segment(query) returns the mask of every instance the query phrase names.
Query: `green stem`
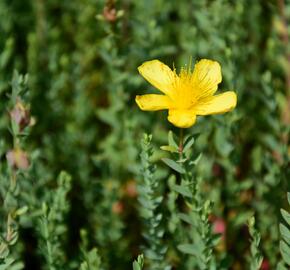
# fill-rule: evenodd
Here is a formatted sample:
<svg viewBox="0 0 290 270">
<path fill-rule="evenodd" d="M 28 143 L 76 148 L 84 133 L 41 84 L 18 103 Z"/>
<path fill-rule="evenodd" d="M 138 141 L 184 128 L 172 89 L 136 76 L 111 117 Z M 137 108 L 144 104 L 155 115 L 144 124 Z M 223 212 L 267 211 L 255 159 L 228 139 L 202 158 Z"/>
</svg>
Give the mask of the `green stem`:
<svg viewBox="0 0 290 270">
<path fill-rule="evenodd" d="M 183 149 L 184 132 L 183 128 L 180 128 L 179 141 L 179 155 L 180 159 L 182 159 Z"/>
<path fill-rule="evenodd" d="M 16 183 L 17 179 L 16 172 L 14 168 L 11 169 L 10 184 L 10 188 L 11 192 L 15 192 L 14 191 L 16 187 Z"/>
</svg>

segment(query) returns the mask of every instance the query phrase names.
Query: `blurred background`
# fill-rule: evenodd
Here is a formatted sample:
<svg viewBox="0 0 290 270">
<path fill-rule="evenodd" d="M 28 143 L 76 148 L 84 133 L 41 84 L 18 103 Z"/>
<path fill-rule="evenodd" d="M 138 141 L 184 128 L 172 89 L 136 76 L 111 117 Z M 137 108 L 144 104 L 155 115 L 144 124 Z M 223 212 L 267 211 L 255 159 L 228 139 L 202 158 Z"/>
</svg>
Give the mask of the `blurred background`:
<svg viewBox="0 0 290 270">
<path fill-rule="evenodd" d="M 23 74 L 29 73 L 28 91 L 23 99 L 30 107 L 33 125 L 21 145 L 29 157 L 31 167 L 21 175 L 17 200 L 20 206 L 27 205 L 29 209 L 19 220 L 19 238 L 13 252 L 15 258 L 23 263 L 25 269 L 77 269 L 87 251 L 96 246 L 104 269 L 131 269 L 132 260 L 140 253 L 145 242 L 142 236 L 142 220 L 139 215 L 136 182 L 140 176 L 140 141 L 144 132 L 153 134 L 154 158 L 158 167 L 156 174 L 166 199 L 169 171 L 159 160 L 162 155 L 159 146 L 166 144 L 168 130 L 178 131 L 166 121 L 166 112 L 145 113 L 136 108 L 135 95 L 156 91 L 138 74 L 137 67 L 147 60 L 158 59 L 170 66 L 179 68 L 193 59 L 193 63 L 202 58 L 214 59 L 222 65 L 223 81 L 218 88 L 224 91 L 233 90 L 238 94 L 238 106 L 233 112 L 219 116 L 200 117 L 188 133 L 200 133 L 194 150 L 204 152 L 196 172 L 202 179 L 202 190 L 214 204 L 211 220 L 214 226 L 218 225 L 224 237 L 216 251 L 219 256 L 227 258 L 229 269 L 245 269 L 249 245 L 246 221 L 255 212 L 257 229 L 261 234 L 261 251 L 264 257 L 263 269 L 274 269 L 280 259 L 279 250 L 279 237 L 280 208 L 287 208 L 286 193 L 289 189 L 290 58 L 289 31 L 290 5 L 284 0 L 253 1 L 249 0 L 182 0 L 178 1 L 156 0 L 73 0 L 0 0 L 0 150 L 2 182 L 6 179 L 5 153 L 12 148 L 13 139 L 9 130 L 9 99 L 6 94 L 11 93 L 11 82 L 14 69 Z M 176 269 L 187 269 L 174 245 L 179 241 L 169 228 L 163 241 L 169 247 L 165 260 Z M 42 248 L 43 234 L 40 229 L 46 219 L 50 227 L 52 251 L 59 257 L 54 267 L 48 265 L 47 252 Z M 43 217 L 43 202 L 49 205 L 65 206 L 60 217 L 51 222 Z M 58 178 L 60 171 L 65 171 L 72 177 L 68 189 Z M 165 198 L 164 208 L 165 220 L 171 219 Z M 4 232 L 5 211 L 4 207 L 1 211 L 1 227 Z M 55 202 L 56 191 L 60 191 L 62 201 Z M 2 199 L 5 194 L 5 183 L 1 186 Z"/>
</svg>

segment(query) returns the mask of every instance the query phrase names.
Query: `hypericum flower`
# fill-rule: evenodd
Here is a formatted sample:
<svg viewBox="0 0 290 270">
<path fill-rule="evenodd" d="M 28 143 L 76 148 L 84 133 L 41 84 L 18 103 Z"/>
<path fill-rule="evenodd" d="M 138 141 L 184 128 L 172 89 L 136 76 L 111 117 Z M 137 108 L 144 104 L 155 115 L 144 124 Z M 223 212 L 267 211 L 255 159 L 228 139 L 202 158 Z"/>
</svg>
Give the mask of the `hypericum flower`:
<svg viewBox="0 0 290 270">
<path fill-rule="evenodd" d="M 218 114 L 227 112 L 235 108 L 237 101 L 237 97 L 235 93 L 231 91 L 225 92 L 221 94 L 214 95 L 218 88 L 218 84 L 222 81 L 221 68 L 218 62 L 206 59 L 203 59 L 195 64 L 193 72 L 189 69 L 182 68 L 178 76 L 175 70 L 171 70 L 169 67 L 158 60 L 147 61 L 137 68 L 139 73 L 150 83 L 165 95 L 153 94 L 137 95 L 135 100 L 141 110 L 152 111 L 169 109 L 168 120 L 174 125 L 181 128 L 189 128 L 196 122 L 196 116 L 201 115 Z"/>
</svg>

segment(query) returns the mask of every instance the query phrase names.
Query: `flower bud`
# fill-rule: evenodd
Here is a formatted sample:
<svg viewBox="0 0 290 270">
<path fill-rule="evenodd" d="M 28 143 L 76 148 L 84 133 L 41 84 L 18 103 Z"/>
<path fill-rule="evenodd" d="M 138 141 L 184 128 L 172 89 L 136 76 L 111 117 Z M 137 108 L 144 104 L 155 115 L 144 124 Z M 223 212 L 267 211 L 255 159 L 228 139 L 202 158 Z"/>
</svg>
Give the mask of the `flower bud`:
<svg viewBox="0 0 290 270">
<path fill-rule="evenodd" d="M 135 198 L 137 195 L 137 191 L 136 182 L 133 180 L 131 180 L 127 182 L 125 186 L 125 193 L 128 197 L 132 198 Z"/>
<path fill-rule="evenodd" d="M 117 13 L 116 9 L 112 6 L 108 6 L 110 5 L 106 6 L 105 6 L 103 10 L 103 16 L 105 20 L 112 23 L 112 22 L 116 21 L 117 17 Z"/>
<path fill-rule="evenodd" d="M 120 201 L 116 201 L 118 202 L 114 202 L 112 206 L 112 212 L 118 215 L 120 215 L 124 210 L 124 204 Z"/>
<path fill-rule="evenodd" d="M 30 114 L 28 109 L 24 107 L 24 105 L 19 101 L 18 100 L 16 104 L 10 113 L 10 116 L 12 120 L 16 123 L 19 129 L 19 131 L 21 131 L 30 124 Z"/>
<path fill-rule="evenodd" d="M 18 148 L 19 149 L 14 149 L 7 152 L 6 156 L 8 163 L 12 168 L 17 169 L 24 169 L 22 170 L 28 169 L 29 165 L 29 161 L 28 158 L 27 153 Z"/>
</svg>

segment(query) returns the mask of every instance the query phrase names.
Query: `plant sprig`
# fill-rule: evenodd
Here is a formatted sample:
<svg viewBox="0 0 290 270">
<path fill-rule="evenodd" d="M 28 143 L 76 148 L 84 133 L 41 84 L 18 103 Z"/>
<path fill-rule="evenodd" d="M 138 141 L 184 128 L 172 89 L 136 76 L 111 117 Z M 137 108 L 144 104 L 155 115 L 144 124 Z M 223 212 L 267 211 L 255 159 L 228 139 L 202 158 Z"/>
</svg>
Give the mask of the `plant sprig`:
<svg viewBox="0 0 290 270">
<path fill-rule="evenodd" d="M 209 200 L 204 200 L 200 188 L 199 182 L 195 174 L 195 167 L 200 159 L 201 154 L 193 155 L 192 147 L 196 139 L 196 136 L 187 136 L 183 141 L 183 133 L 181 133 L 179 143 L 174 139 L 175 135 L 170 131 L 168 134 L 168 145 L 161 148 L 164 150 L 170 152 L 174 159 L 166 158 L 162 160 L 166 165 L 179 174 L 179 184 L 173 183 L 171 186 L 172 191 L 181 196 L 186 206 L 186 210 L 182 211 L 179 210 L 178 217 L 185 225 L 181 225 L 184 227 L 190 226 L 190 229 L 187 234 L 183 236 L 184 242 L 179 244 L 177 248 L 184 254 L 192 256 L 192 259 L 187 263 L 192 267 L 197 267 L 200 269 L 209 269 L 214 262 L 213 255 L 213 248 L 217 243 L 219 236 L 213 235 L 210 222 L 208 218 L 211 212 L 212 204 Z"/>
<path fill-rule="evenodd" d="M 167 248 L 163 240 L 164 230 L 162 223 L 163 217 L 160 207 L 164 197 L 160 194 L 159 187 L 159 182 L 156 180 L 154 175 L 156 167 L 150 160 L 153 154 L 153 150 L 151 145 L 152 135 L 143 134 L 144 136 L 141 144 L 142 148 L 141 157 L 141 170 L 142 176 L 138 184 L 140 208 L 139 208 L 144 224 L 144 237 L 148 243 L 144 249 L 144 252 L 150 269 L 163 269 L 167 267 L 164 264 L 164 259 Z"/>
<path fill-rule="evenodd" d="M 256 230 L 255 225 L 255 218 L 253 215 L 248 221 L 248 226 L 251 238 L 251 247 L 250 245 L 251 256 L 249 260 L 250 268 L 252 270 L 259 270 L 262 264 L 263 258 L 259 248 L 261 238 L 260 233 Z"/>
</svg>

